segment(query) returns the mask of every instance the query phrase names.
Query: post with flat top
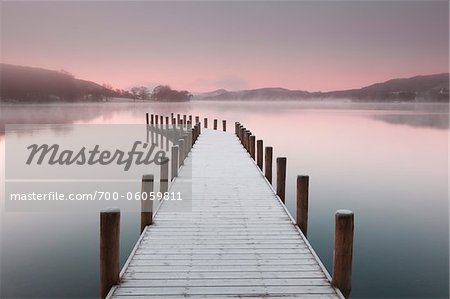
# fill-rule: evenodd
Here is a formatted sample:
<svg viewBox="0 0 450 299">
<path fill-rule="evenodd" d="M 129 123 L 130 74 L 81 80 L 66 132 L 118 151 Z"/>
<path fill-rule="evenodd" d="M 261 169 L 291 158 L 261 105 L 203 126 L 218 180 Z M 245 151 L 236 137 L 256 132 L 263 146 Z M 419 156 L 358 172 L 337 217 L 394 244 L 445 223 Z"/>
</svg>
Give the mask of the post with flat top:
<svg viewBox="0 0 450 299">
<path fill-rule="evenodd" d="M 256 156 L 255 158 L 255 148 L 256 136 L 252 135 L 250 137 L 250 153 L 251 157 L 255 160 Z"/>
<path fill-rule="evenodd" d="M 153 208 L 153 202 L 150 198 L 150 193 L 154 191 L 154 175 L 142 175 L 141 192 L 141 215 L 140 232 L 142 233 L 146 226 L 152 224 Z"/>
<path fill-rule="evenodd" d="M 223 130 L 224 131 L 226 131 L 226 120 L 222 120 Z"/>
<path fill-rule="evenodd" d="M 266 147 L 265 148 L 265 161 L 264 163 L 265 167 L 265 171 L 264 171 L 266 179 L 270 182 L 268 183 L 272 183 L 272 168 L 273 152 L 273 148 L 270 146 Z"/>
<path fill-rule="evenodd" d="M 178 140 L 179 152 L 179 164 L 180 166 L 184 165 L 184 161 L 185 147 L 185 142 L 183 138 L 181 138 Z"/>
<path fill-rule="evenodd" d="M 155 115 L 155 124 L 158 125 L 158 119 L 159 119 L 158 115 Z"/>
<path fill-rule="evenodd" d="M 208 118 L 204 118 L 204 128 L 208 128 Z"/>
<path fill-rule="evenodd" d="M 149 125 L 149 113 L 146 113 L 146 124 Z"/>
<path fill-rule="evenodd" d="M 150 124 L 153 125 L 154 123 L 154 116 L 155 115 L 151 114 Z"/>
<path fill-rule="evenodd" d="M 285 193 L 286 173 L 286 166 L 287 158 L 285 157 L 278 157 L 276 161 L 277 163 L 277 194 L 280 198 L 284 205 L 285 201 Z"/>
<path fill-rule="evenodd" d="M 261 171 L 263 170 L 263 140 L 257 140 L 257 164 Z"/>
<path fill-rule="evenodd" d="M 296 222 L 298 226 L 303 233 L 306 238 L 307 236 L 308 212 L 308 205 L 309 183 L 309 176 L 303 175 L 299 175 L 297 178 L 297 207 Z"/>
<path fill-rule="evenodd" d="M 171 155 L 171 180 L 178 176 L 178 172 L 179 164 L 178 160 L 179 156 L 179 148 L 176 144 L 175 146 L 172 146 Z"/>
<path fill-rule="evenodd" d="M 217 119 L 214 119 L 213 128 L 215 130 L 217 130 Z"/>
<path fill-rule="evenodd" d="M 107 209 L 100 212 L 100 298 L 106 298 L 106 297 L 112 286 L 119 284 L 119 270 L 120 230 L 120 210 L 115 208 L 110 209 Z"/>
<path fill-rule="evenodd" d="M 195 116 L 195 123 L 198 124 L 200 122 L 199 117 L 200 116 Z"/>
<path fill-rule="evenodd" d="M 353 250 L 354 222 L 354 215 L 352 211 L 346 210 L 337 210 L 335 216 L 335 230 L 333 260 L 333 271 L 332 282 L 333 286 L 340 289 L 345 298 L 349 298 L 351 291 L 352 262 Z"/>
<path fill-rule="evenodd" d="M 161 159 L 160 178 L 160 192 L 162 192 L 163 193 L 168 191 L 168 179 L 169 163 L 169 159 L 166 157 L 165 157 Z"/>
</svg>

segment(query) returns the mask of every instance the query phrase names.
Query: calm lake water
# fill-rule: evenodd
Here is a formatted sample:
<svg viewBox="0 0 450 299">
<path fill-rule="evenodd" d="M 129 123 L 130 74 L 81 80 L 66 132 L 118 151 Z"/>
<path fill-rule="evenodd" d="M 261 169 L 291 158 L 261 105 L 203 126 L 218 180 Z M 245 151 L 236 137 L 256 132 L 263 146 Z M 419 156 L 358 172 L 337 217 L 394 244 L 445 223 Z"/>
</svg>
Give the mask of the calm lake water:
<svg viewBox="0 0 450 299">
<path fill-rule="evenodd" d="M 234 122 L 239 121 L 274 148 L 274 157 L 285 156 L 288 160 L 287 191 L 287 207 L 295 215 L 295 182 L 297 174 L 308 174 L 310 178 L 310 210 L 308 235 L 311 243 L 327 268 L 331 273 L 334 220 L 334 210 L 345 208 L 355 211 L 355 233 L 353 279 L 353 298 L 449 298 L 449 239 L 448 168 L 449 106 L 445 104 L 380 104 L 264 102 L 245 103 L 239 102 L 194 102 L 179 104 L 106 103 L 94 104 L 29 105 L 0 105 L 0 132 L 6 124 L 141 124 L 145 122 L 145 112 L 168 115 L 172 112 L 211 118 L 228 119 L 228 129 L 234 130 Z M 99 216 L 97 211 L 81 213 L 6 212 L 2 202 L 1 215 L 1 251 L 0 255 L 1 277 L 1 298 L 34 297 L 98 297 L 98 242 Z M 121 260 L 122 266 L 138 237 L 139 213 L 127 212 L 121 216 Z M 0 181 L 4 182 L 4 158 L 2 153 Z M 4 153 L 5 137 L 0 133 L 0 148 Z M 28 140 L 29 134 L 17 134 L 16 139 Z M 72 132 L 51 132 L 56 136 Z M 4 184 L 0 188 L 3 203 Z"/>
</svg>

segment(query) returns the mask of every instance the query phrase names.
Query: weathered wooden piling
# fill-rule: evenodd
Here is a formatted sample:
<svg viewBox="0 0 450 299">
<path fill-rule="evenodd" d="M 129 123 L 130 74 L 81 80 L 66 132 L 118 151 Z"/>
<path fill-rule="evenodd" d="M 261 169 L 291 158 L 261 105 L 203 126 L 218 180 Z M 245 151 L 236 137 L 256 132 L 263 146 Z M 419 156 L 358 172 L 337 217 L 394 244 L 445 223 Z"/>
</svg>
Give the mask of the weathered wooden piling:
<svg viewBox="0 0 450 299">
<path fill-rule="evenodd" d="M 165 157 L 161 159 L 160 172 L 160 192 L 166 192 L 168 191 L 168 187 L 169 167 L 169 159 L 166 157 Z"/>
<path fill-rule="evenodd" d="M 263 170 L 263 140 L 257 140 L 257 164 L 261 171 Z"/>
<path fill-rule="evenodd" d="M 217 119 L 214 119 L 213 128 L 215 130 L 217 130 Z"/>
<path fill-rule="evenodd" d="M 250 156 L 251 156 L 254 161 L 256 157 L 255 152 L 255 148 L 256 136 L 252 135 L 250 137 Z"/>
<path fill-rule="evenodd" d="M 195 116 L 195 123 L 198 124 L 200 122 L 199 117 L 200 116 Z"/>
<path fill-rule="evenodd" d="M 154 116 L 155 115 L 151 114 L 150 124 L 153 125 L 154 123 Z"/>
<path fill-rule="evenodd" d="M 149 113 L 146 113 L 146 124 L 149 125 Z"/>
<path fill-rule="evenodd" d="M 264 171 L 266 179 L 270 182 L 268 183 L 272 183 L 272 172 L 273 148 L 270 146 L 266 147 L 265 148 L 265 160 L 264 165 L 265 163 L 265 171 Z"/>
<path fill-rule="evenodd" d="M 176 145 L 171 147 L 171 180 L 173 180 L 176 176 L 177 178 L 179 165 L 178 159 L 179 157 L 179 147 Z"/>
<path fill-rule="evenodd" d="M 153 208 L 153 202 L 150 198 L 150 193 L 154 191 L 154 175 L 143 175 L 141 185 L 141 211 L 140 232 L 142 233 L 145 227 L 152 224 Z"/>
<path fill-rule="evenodd" d="M 297 205 L 296 222 L 298 226 L 305 236 L 306 238 L 307 236 L 308 213 L 309 181 L 309 176 L 303 175 L 299 175 L 297 178 Z"/>
<path fill-rule="evenodd" d="M 333 286 L 339 288 L 345 297 L 349 299 L 351 292 L 352 260 L 353 252 L 354 221 L 354 215 L 352 211 L 346 210 L 337 210 L 335 216 L 335 233 L 333 259 L 333 269 L 332 282 Z"/>
<path fill-rule="evenodd" d="M 159 123 L 159 116 L 157 115 L 155 115 L 155 124 L 158 125 Z"/>
<path fill-rule="evenodd" d="M 287 158 L 285 157 L 279 157 L 276 159 L 277 165 L 277 193 L 283 203 L 285 203 L 285 199 L 286 179 L 286 166 Z"/>
<path fill-rule="evenodd" d="M 166 125 L 169 125 L 169 117 L 167 116 L 165 117 Z"/>
<path fill-rule="evenodd" d="M 100 212 L 100 298 L 105 298 L 107 295 L 111 287 L 119 283 L 119 275 L 120 267 L 119 269 L 120 246 L 120 210 L 115 208 L 110 208 Z"/>
<path fill-rule="evenodd" d="M 183 124 L 186 124 L 187 122 L 187 115 L 184 114 L 183 117 Z"/>
<path fill-rule="evenodd" d="M 208 128 L 208 118 L 204 118 L 204 128 Z"/>
<path fill-rule="evenodd" d="M 226 131 L 226 120 L 222 120 L 222 123 L 223 131 Z"/>
<path fill-rule="evenodd" d="M 162 125 L 164 122 L 164 118 L 161 114 L 160 119 L 160 124 Z"/>
<path fill-rule="evenodd" d="M 185 143 L 184 138 L 180 138 L 179 140 L 178 138 L 179 154 L 179 166 L 184 165 L 185 149 Z"/>
</svg>

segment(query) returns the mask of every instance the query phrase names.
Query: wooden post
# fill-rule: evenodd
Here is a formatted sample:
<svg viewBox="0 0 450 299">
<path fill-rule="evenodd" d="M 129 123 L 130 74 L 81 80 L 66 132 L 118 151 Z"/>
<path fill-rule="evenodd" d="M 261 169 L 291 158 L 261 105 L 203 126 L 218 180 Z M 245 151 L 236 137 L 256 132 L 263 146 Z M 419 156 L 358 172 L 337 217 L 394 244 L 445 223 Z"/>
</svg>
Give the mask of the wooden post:
<svg viewBox="0 0 450 299">
<path fill-rule="evenodd" d="M 150 124 L 153 125 L 154 123 L 154 116 L 155 115 L 151 114 L 151 120 Z"/>
<path fill-rule="evenodd" d="M 141 215 L 140 232 L 142 233 L 145 227 L 152 224 L 153 208 L 153 202 L 150 198 L 150 192 L 154 191 L 154 175 L 142 175 L 141 192 Z"/>
<path fill-rule="evenodd" d="M 308 205 L 309 183 L 309 176 L 303 175 L 298 175 L 297 178 L 297 207 L 296 222 L 298 226 L 305 236 L 306 238 L 307 236 L 308 212 Z"/>
<path fill-rule="evenodd" d="M 180 114 L 177 114 L 177 124 L 179 125 L 181 122 Z"/>
<path fill-rule="evenodd" d="M 186 134 L 185 133 L 182 137 L 184 141 L 184 147 L 183 160 L 185 160 L 187 158 L 189 151 L 188 139 L 188 135 Z"/>
<path fill-rule="evenodd" d="M 174 113 L 172 111 L 171 115 L 171 119 L 175 118 L 174 117 Z"/>
<path fill-rule="evenodd" d="M 204 118 L 204 128 L 208 128 L 208 118 Z"/>
<path fill-rule="evenodd" d="M 100 216 L 100 298 L 105 298 L 112 286 L 119 284 L 119 270 L 120 230 L 120 210 L 115 208 L 112 208 L 101 211 Z"/>
<path fill-rule="evenodd" d="M 256 156 L 255 158 L 255 146 L 256 136 L 252 135 L 250 137 L 250 153 L 251 157 L 255 160 Z"/>
<path fill-rule="evenodd" d="M 223 130 L 224 131 L 226 132 L 226 120 L 222 120 Z"/>
<path fill-rule="evenodd" d="M 158 125 L 158 119 L 159 119 L 158 115 L 155 115 L 155 124 Z"/>
<path fill-rule="evenodd" d="M 283 203 L 285 203 L 285 193 L 286 173 L 286 166 L 287 158 L 283 157 L 279 157 L 276 159 L 277 165 L 277 194 L 280 198 Z"/>
<path fill-rule="evenodd" d="M 199 116 L 195 116 L 195 122 L 197 125 L 200 121 L 199 120 Z"/>
<path fill-rule="evenodd" d="M 166 121 L 166 125 L 169 125 L 169 118 L 167 115 L 165 118 Z"/>
<path fill-rule="evenodd" d="M 179 165 L 178 159 L 179 157 L 179 148 L 176 144 L 175 146 L 172 146 L 171 155 L 171 163 L 171 180 L 173 180 L 176 176 L 177 178 Z"/>
<path fill-rule="evenodd" d="M 214 128 L 213 126 L 214 130 L 217 130 L 217 119 L 214 119 Z"/>
<path fill-rule="evenodd" d="M 257 164 L 261 171 L 263 170 L 263 140 L 257 140 Z"/>
<path fill-rule="evenodd" d="M 184 113 L 183 118 L 183 124 L 186 124 L 187 122 L 187 117 Z"/>
<path fill-rule="evenodd" d="M 180 166 L 184 164 L 185 142 L 183 138 L 181 138 L 178 140 L 179 152 L 179 164 Z"/>
<path fill-rule="evenodd" d="M 273 152 L 273 148 L 269 146 L 270 147 L 265 147 L 265 163 L 264 161 L 265 167 L 265 176 L 267 180 L 271 183 L 272 183 L 272 168 Z"/>
<path fill-rule="evenodd" d="M 252 135 L 250 131 L 248 130 L 246 130 L 246 148 L 249 153 L 250 153 L 250 136 Z"/>
<path fill-rule="evenodd" d="M 335 233 L 333 259 L 333 273 L 332 282 L 333 286 L 340 289 L 345 298 L 349 298 L 351 291 L 352 262 L 353 250 L 354 220 L 354 215 L 352 211 L 346 210 L 337 210 L 335 216 Z"/>
<path fill-rule="evenodd" d="M 164 121 L 164 117 L 161 115 L 160 117 L 160 121 L 161 125 L 162 125 Z"/>
<path fill-rule="evenodd" d="M 190 116 L 189 114 L 189 120 L 192 125 L 192 119 L 193 119 L 191 114 Z"/>
<path fill-rule="evenodd" d="M 166 156 L 165 158 L 161 159 L 160 172 L 160 192 L 164 192 L 163 193 L 168 191 L 168 180 L 169 164 L 169 160 Z"/>
<path fill-rule="evenodd" d="M 149 113 L 146 113 L 146 124 L 149 125 Z"/>
</svg>

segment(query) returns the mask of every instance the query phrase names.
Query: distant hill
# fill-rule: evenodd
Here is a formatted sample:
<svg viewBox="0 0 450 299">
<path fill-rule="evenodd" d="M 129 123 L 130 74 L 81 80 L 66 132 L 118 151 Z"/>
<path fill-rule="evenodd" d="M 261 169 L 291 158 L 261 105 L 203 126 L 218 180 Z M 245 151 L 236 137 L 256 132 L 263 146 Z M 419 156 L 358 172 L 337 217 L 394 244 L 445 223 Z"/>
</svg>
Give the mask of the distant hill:
<svg viewBox="0 0 450 299">
<path fill-rule="evenodd" d="M 0 97 L 1 101 L 73 101 L 88 101 L 92 100 L 97 101 L 115 95 L 114 91 L 104 87 L 94 82 L 77 79 L 67 72 L 47 70 L 39 68 L 28 67 L 5 64 L 0 64 Z"/>
<path fill-rule="evenodd" d="M 439 74 L 423 76 L 418 76 L 405 79 L 395 79 L 380 83 L 375 84 L 359 89 L 325 92 L 312 92 L 297 90 L 291 90 L 280 88 L 265 88 L 249 90 L 233 91 L 220 90 L 196 95 L 194 100 L 291 100 L 314 99 L 349 99 L 355 101 L 436 101 L 444 102 L 449 100 L 449 73 L 444 74 Z"/>
</svg>

